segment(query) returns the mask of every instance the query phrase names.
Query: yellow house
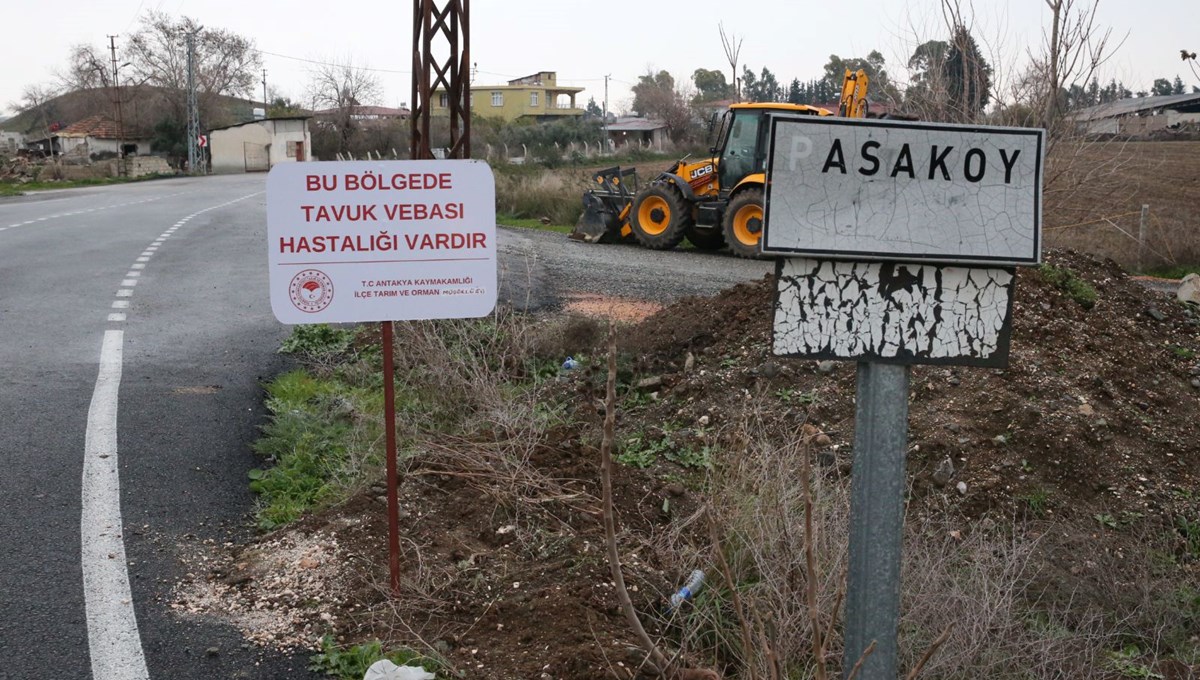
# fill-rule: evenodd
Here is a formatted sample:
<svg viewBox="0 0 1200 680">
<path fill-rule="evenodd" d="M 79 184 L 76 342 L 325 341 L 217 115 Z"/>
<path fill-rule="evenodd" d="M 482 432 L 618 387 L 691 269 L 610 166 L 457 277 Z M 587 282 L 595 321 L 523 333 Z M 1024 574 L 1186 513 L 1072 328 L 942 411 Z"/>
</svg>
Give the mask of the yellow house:
<svg viewBox="0 0 1200 680">
<path fill-rule="evenodd" d="M 501 118 L 509 122 L 525 117 L 533 116 L 540 122 L 567 117 L 581 117 L 585 110 L 576 106 L 575 96 L 586 88 L 562 86 L 557 85 L 556 72 L 544 71 L 532 75 L 509 81 L 507 85 L 487 86 L 471 84 L 471 109 L 475 115 Z M 432 113 L 445 113 L 448 108 L 448 97 L 445 90 L 438 90 L 434 96 Z"/>
</svg>

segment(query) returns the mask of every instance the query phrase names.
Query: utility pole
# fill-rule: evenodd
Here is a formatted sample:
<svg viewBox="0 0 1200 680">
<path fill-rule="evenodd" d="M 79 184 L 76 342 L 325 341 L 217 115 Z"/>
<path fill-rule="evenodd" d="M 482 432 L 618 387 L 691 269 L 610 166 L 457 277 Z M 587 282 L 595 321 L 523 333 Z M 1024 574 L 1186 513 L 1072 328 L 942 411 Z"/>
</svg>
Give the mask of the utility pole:
<svg viewBox="0 0 1200 680">
<path fill-rule="evenodd" d="M 266 78 L 267 74 L 267 70 L 265 67 L 262 71 L 263 99 L 264 103 L 264 114 L 266 114 L 269 104 L 267 90 L 267 83 Z"/>
<path fill-rule="evenodd" d="M 119 69 L 117 61 L 115 42 L 116 35 L 109 35 L 112 66 L 113 88 L 118 126 L 118 138 L 117 161 L 118 175 L 125 175 L 124 144 L 124 137 L 121 94 L 119 87 Z"/>
<path fill-rule="evenodd" d="M 187 130 L 188 166 L 189 174 L 195 174 L 198 157 L 199 115 L 196 95 L 195 74 L 195 37 L 202 27 L 198 27 L 192 31 L 186 33 L 187 43 L 187 110 L 188 120 Z"/>
<path fill-rule="evenodd" d="M 602 141 L 603 147 L 607 152 L 609 144 L 608 123 L 607 115 L 608 113 L 608 99 L 609 95 L 608 84 L 611 74 L 608 74 L 604 76 L 605 89 L 602 115 L 603 117 L 603 125 L 602 127 L 604 134 L 603 140 Z"/>
</svg>

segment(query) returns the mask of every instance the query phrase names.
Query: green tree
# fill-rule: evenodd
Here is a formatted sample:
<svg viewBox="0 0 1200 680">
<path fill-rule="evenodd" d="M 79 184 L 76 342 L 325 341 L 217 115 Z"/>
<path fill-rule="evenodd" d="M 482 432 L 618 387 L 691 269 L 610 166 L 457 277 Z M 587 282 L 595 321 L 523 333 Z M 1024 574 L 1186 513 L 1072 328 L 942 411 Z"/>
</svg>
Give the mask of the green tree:
<svg viewBox="0 0 1200 680">
<path fill-rule="evenodd" d="M 666 125 L 668 134 L 673 140 L 678 142 L 690 137 L 694 131 L 695 124 L 690 107 L 680 91 L 676 89 L 674 78 L 666 70 L 661 70 L 656 73 L 650 71 L 639 77 L 639 82 L 633 86 L 634 100 L 631 108 L 639 115 L 661 120 Z"/>
<path fill-rule="evenodd" d="M 649 72 L 639 77 L 639 82 L 631 88 L 634 95 L 634 100 L 631 107 L 636 114 L 642 116 L 651 115 L 651 113 L 662 108 L 665 100 L 670 99 L 670 95 L 675 92 L 675 81 L 671 74 L 663 69 L 656 73 Z"/>
<path fill-rule="evenodd" d="M 898 101 L 902 98 L 898 89 L 892 84 L 886 68 L 885 59 L 880 52 L 873 50 L 864 58 L 844 58 L 832 53 L 824 68 L 821 94 L 828 95 L 828 99 L 832 100 L 840 96 L 846 70 L 853 72 L 863 70 L 869 78 L 868 101 Z M 820 101 L 826 101 L 823 96 Z"/>
<path fill-rule="evenodd" d="M 594 97 L 590 97 L 585 109 L 585 117 L 594 117 L 598 118 L 603 117 L 604 113 L 601 107 L 595 101 Z"/>
<path fill-rule="evenodd" d="M 754 101 L 767 102 L 773 102 L 783 100 L 782 91 L 777 79 L 773 73 L 765 66 L 762 70 L 758 83 L 758 97 Z"/>
<path fill-rule="evenodd" d="M 757 78 L 753 72 L 747 67 L 743 67 L 743 72 L 741 78 L 741 101 L 755 101 L 752 96 L 757 87 Z"/>
<path fill-rule="evenodd" d="M 266 111 L 268 117 L 282 117 L 304 115 L 308 112 L 299 103 L 284 95 L 275 94 L 271 99 Z"/>
<path fill-rule="evenodd" d="M 959 119 L 968 120 L 978 119 L 991 97 L 991 85 L 992 69 L 981 53 L 975 40 L 966 27 L 960 24 L 953 30 L 946 56 L 945 69 L 949 105 L 953 114 Z"/>
<path fill-rule="evenodd" d="M 693 103 L 715 101 L 729 98 L 732 94 L 731 89 L 723 72 L 719 70 L 711 70 L 700 68 L 694 71 L 692 75 L 692 81 L 696 89 L 696 93 L 693 99 Z"/>
<path fill-rule="evenodd" d="M 782 101 L 784 97 L 784 92 L 774 74 L 765 66 L 758 77 L 747 67 L 743 73 L 743 97 L 746 101 L 755 102 L 769 102 Z"/>
<path fill-rule="evenodd" d="M 1173 92 L 1172 84 L 1167 78 L 1158 78 L 1154 80 L 1151 90 L 1151 94 L 1158 96 L 1162 96 L 1171 95 Z"/>
<path fill-rule="evenodd" d="M 1184 83 L 1180 76 L 1176 75 L 1172 85 L 1172 94 L 1183 94 L 1186 92 Z"/>
<path fill-rule="evenodd" d="M 786 101 L 793 104 L 801 104 L 806 103 L 803 88 L 798 78 L 794 78 L 788 88 L 787 98 Z"/>
</svg>

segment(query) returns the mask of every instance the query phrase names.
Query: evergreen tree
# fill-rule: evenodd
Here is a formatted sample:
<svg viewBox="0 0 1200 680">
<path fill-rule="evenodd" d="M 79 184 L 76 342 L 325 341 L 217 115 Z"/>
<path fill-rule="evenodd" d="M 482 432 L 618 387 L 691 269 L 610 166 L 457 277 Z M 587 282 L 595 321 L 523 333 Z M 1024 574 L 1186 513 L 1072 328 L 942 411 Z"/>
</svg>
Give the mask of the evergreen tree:
<svg viewBox="0 0 1200 680">
<path fill-rule="evenodd" d="M 966 27 L 960 24 L 953 32 L 945 58 L 945 71 L 950 107 L 960 116 L 970 119 L 977 118 L 983 111 L 991 97 L 991 83 L 992 69 L 981 53 L 975 40 Z"/>
<path fill-rule="evenodd" d="M 787 102 L 793 104 L 801 104 L 805 103 L 802 92 L 802 87 L 798 78 L 794 78 L 789 85 L 787 97 Z"/>
</svg>

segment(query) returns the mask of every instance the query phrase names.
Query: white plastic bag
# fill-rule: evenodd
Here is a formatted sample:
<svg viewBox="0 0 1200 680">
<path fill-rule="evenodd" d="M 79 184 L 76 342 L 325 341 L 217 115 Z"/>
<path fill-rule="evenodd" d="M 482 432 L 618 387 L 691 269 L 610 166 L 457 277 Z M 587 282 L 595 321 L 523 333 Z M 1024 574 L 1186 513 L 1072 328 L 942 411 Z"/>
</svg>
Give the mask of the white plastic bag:
<svg viewBox="0 0 1200 680">
<path fill-rule="evenodd" d="M 436 676 L 419 667 L 407 666 L 399 666 L 388 660 L 384 659 L 376 662 L 368 668 L 363 680 L 436 680 Z"/>
</svg>

